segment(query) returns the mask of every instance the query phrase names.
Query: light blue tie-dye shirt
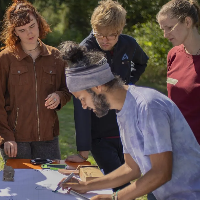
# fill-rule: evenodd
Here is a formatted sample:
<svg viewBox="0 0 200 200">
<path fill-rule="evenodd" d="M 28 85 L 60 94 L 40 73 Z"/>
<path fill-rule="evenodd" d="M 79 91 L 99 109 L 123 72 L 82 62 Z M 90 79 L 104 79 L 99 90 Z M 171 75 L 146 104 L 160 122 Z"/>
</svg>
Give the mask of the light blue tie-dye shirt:
<svg viewBox="0 0 200 200">
<path fill-rule="evenodd" d="M 124 153 L 129 153 L 138 165 L 143 175 L 151 169 L 151 164 L 149 155 L 169 151 L 173 151 L 173 166 L 172 179 L 154 191 L 152 192 L 158 200 L 200 200 L 200 147 L 195 138 L 189 126 L 181 113 L 175 104 L 168 98 L 155 90 L 148 88 L 132 86 L 129 86 L 124 104 L 122 110 L 116 114 L 120 130 L 120 134 L 124 149 Z"/>
</svg>

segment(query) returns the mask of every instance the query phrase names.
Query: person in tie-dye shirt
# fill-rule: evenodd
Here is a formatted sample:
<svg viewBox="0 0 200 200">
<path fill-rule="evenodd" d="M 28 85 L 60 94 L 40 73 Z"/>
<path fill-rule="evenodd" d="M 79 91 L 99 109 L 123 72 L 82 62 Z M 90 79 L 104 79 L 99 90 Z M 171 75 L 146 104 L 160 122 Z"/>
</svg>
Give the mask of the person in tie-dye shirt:
<svg viewBox="0 0 200 200">
<path fill-rule="evenodd" d="M 105 194 L 94 196 L 91 200 L 103 199 L 110 200 L 128 200 L 140 197 L 152 191 L 157 200 L 200 200 L 200 147 L 191 129 L 179 109 L 169 98 L 153 89 L 142 87 L 124 85 L 119 77 L 115 77 L 112 73 L 108 64 L 102 53 L 98 52 L 89 52 L 85 49 L 77 44 L 72 42 L 66 42 L 61 47 L 61 51 L 63 58 L 69 61 L 66 75 L 67 77 L 67 85 L 70 91 L 75 97 L 81 101 L 83 109 L 92 109 L 99 118 L 107 113 L 109 109 L 115 109 L 117 113 L 117 119 L 120 130 L 120 134 L 124 150 L 125 164 L 114 171 L 103 177 L 86 182 L 84 182 L 73 179 L 77 183 L 67 183 L 61 184 L 63 188 L 70 187 L 78 192 L 82 193 L 92 190 L 117 187 L 129 181 L 138 179 L 130 185 L 112 195 Z"/>
</svg>

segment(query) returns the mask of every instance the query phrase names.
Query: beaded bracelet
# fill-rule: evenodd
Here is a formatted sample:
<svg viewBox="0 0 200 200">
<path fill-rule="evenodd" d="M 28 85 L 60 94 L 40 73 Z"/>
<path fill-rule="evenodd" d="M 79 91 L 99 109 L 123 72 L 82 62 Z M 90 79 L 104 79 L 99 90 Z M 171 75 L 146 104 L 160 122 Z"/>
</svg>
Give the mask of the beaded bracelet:
<svg viewBox="0 0 200 200">
<path fill-rule="evenodd" d="M 114 200 L 118 200 L 118 192 L 121 190 L 117 190 L 114 197 L 115 197 Z"/>
<path fill-rule="evenodd" d="M 112 200 L 115 200 L 115 191 L 112 195 Z"/>
</svg>

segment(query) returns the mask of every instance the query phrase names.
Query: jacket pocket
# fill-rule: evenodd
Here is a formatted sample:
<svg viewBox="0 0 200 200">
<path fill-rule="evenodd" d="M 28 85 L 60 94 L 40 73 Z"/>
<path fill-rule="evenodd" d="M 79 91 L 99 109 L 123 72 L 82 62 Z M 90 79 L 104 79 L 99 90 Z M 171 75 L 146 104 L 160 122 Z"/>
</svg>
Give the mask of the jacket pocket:
<svg viewBox="0 0 200 200">
<path fill-rule="evenodd" d="M 47 65 L 43 66 L 43 75 L 42 80 L 43 78 L 44 83 L 54 85 L 56 84 L 56 70 L 55 65 L 53 66 L 45 66 Z"/>
<path fill-rule="evenodd" d="M 11 76 L 12 84 L 15 85 L 22 85 L 29 84 L 30 82 L 30 80 L 28 76 L 28 70 L 27 66 L 19 65 L 21 66 L 18 66 L 11 68 Z"/>
</svg>

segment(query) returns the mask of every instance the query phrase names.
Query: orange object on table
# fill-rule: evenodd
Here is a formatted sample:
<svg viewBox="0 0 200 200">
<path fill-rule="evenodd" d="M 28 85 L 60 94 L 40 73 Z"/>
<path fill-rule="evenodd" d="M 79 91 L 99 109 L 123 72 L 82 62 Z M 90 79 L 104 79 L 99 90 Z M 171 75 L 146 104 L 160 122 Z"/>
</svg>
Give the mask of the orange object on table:
<svg viewBox="0 0 200 200">
<path fill-rule="evenodd" d="M 41 165 L 34 165 L 30 163 L 30 159 L 8 159 L 6 163 L 6 165 L 10 166 L 15 169 L 41 169 Z M 64 161 L 66 160 L 54 160 L 52 164 L 67 164 L 68 166 L 67 170 L 68 169 L 71 170 L 75 169 L 80 165 L 91 165 L 91 163 L 87 161 L 79 163 Z"/>
</svg>

